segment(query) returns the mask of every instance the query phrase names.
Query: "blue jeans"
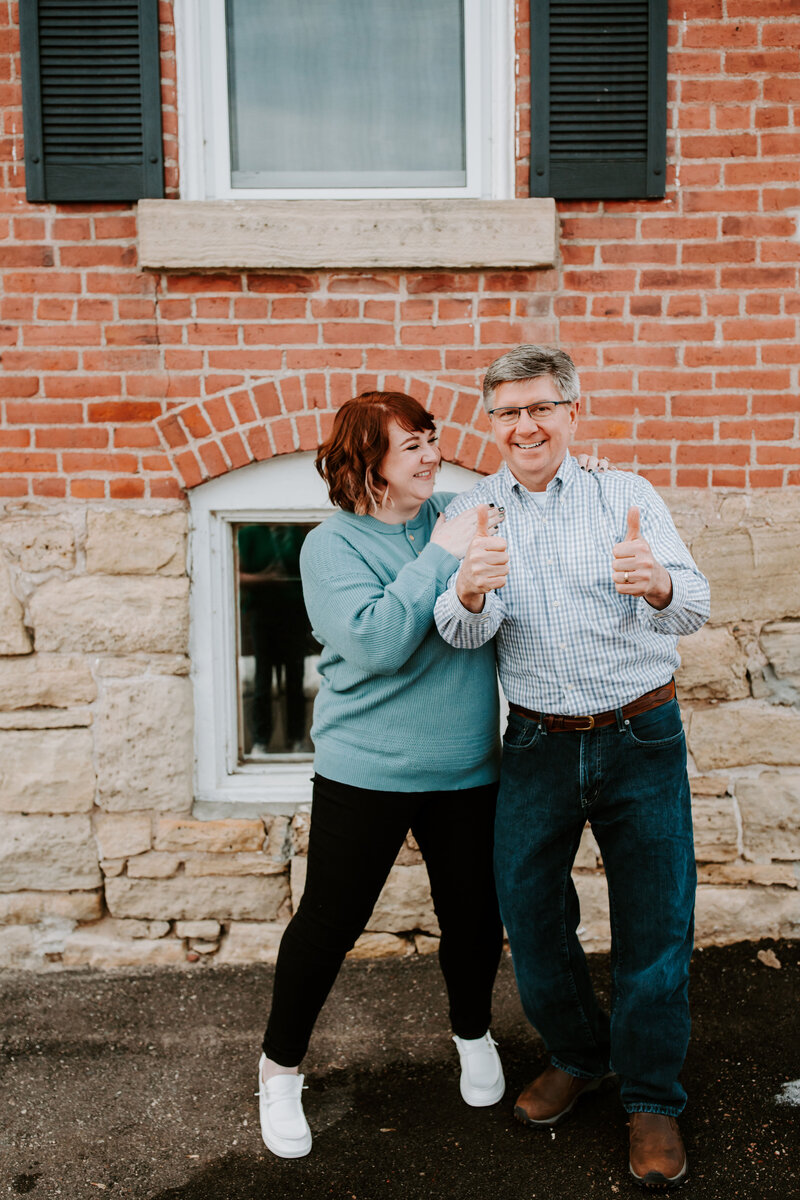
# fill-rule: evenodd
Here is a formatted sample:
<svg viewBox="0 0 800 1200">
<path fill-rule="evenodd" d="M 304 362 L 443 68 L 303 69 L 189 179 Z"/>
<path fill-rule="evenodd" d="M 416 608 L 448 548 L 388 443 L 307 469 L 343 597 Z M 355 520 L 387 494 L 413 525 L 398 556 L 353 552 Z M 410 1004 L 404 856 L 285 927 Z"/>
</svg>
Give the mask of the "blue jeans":
<svg viewBox="0 0 800 1200">
<path fill-rule="evenodd" d="M 508 932 L 518 986 L 526 1015 L 544 1039 L 553 1064 L 578 1077 L 597 1078 L 612 1069 L 620 1078 L 622 1100 L 628 1112 L 647 1111 L 678 1116 L 687 1098 L 678 1080 L 689 1039 L 688 972 L 692 946 L 696 876 L 685 743 L 677 700 L 636 716 L 587 732 L 547 732 L 543 727 L 512 712 L 506 731 L 495 837 L 495 873 L 502 916 Z M 577 931 L 581 915 L 570 872 L 587 819 L 600 847 L 608 883 L 612 940 L 612 995 L 610 1019 L 597 1003 Z"/>
</svg>

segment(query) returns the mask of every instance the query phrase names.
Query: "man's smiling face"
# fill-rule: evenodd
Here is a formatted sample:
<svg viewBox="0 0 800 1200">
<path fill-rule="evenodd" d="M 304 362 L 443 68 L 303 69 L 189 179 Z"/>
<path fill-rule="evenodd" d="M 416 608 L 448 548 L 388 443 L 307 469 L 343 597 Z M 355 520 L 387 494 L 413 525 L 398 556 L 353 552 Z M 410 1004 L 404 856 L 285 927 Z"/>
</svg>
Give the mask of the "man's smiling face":
<svg viewBox="0 0 800 1200">
<path fill-rule="evenodd" d="M 537 421 L 527 412 L 521 411 L 516 424 L 506 425 L 494 418 L 490 418 L 494 437 L 501 455 L 516 479 L 530 491 L 543 491 L 555 475 L 564 458 L 577 426 L 579 400 L 571 404 L 559 403 L 551 417 Z M 541 376 L 536 378 L 502 383 L 495 389 L 490 408 L 511 407 L 523 408 L 538 403 L 563 401 L 551 376 Z"/>
</svg>

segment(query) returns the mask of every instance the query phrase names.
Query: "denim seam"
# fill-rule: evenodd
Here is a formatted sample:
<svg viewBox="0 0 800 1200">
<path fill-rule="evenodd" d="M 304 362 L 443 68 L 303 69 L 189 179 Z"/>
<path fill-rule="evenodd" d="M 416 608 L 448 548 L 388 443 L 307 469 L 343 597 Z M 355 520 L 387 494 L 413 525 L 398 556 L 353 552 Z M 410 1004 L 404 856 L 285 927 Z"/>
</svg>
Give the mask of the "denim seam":
<svg viewBox="0 0 800 1200">
<path fill-rule="evenodd" d="M 567 1064 L 554 1055 L 550 1055 L 551 1066 L 552 1065 L 573 1077 L 583 1079 L 589 1079 L 604 1078 L 604 1075 L 593 1075 L 587 1072 L 582 1071 Z"/>
<path fill-rule="evenodd" d="M 684 731 L 682 730 L 666 739 L 648 740 L 639 739 L 633 733 L 628 725 L 626 732 L 628 739 L 636 746 L 646 748 L 662 748 L 678 744 L 684 735 Z"/>
<path fill-rule="evenodd" d="M 656 1114 L 677 1117 L 683 1112 L 685 1105 L 677 1106 L 663 1106 L 647 1103 L 624 1104 L 626 1112 L 630 1114 L 637 1113 L 654 1113 Z"/>
</svg>

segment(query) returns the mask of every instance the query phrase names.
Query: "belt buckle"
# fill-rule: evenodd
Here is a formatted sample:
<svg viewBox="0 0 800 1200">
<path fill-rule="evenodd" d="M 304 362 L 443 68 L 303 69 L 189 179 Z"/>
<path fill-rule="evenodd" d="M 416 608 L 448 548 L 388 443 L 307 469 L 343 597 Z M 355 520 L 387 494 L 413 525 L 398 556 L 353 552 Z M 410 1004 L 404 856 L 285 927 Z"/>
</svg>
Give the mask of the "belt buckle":
<svg viewBox="0 0 800 1200">
<path fill-rule="evenodd" d="M 594 716 L 588 715 L 590 716 L 574 718 L 576 720 L 585 721 L 589 724 L 575 726 L 575 731 L 587 731 L 593 729 L 595 722 Z"/>
</svg>

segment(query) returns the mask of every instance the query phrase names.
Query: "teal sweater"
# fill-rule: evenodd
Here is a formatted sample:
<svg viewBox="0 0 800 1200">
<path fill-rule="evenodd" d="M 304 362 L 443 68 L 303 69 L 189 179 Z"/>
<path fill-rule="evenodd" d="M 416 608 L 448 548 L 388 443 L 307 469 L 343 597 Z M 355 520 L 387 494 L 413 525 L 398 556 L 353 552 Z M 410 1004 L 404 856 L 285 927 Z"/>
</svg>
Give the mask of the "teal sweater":
<svg viewBox="0 0 800 1200">
<path fill-rule="evenodd" d="M 416 518 L 402 525 L 387 525 L 374 518 L 338 511 L 306 536 L 300 559 L 304 598 L 316 639 L 324 646 L 319 666 L 322 679 L 314 710 L 315 770 L 322 776 L 357 787 L 404 792 L 463 789 L 495 781 L 499 771 L 498 695 L 493 644 L 468 652 L 454 649 L 440 638 L 433 622 L 434 603 L 459 563 L 450 553 L 428 542 L 436 517 L 453 497 L 439 492 L 424 504 Z"/>
</svg>

